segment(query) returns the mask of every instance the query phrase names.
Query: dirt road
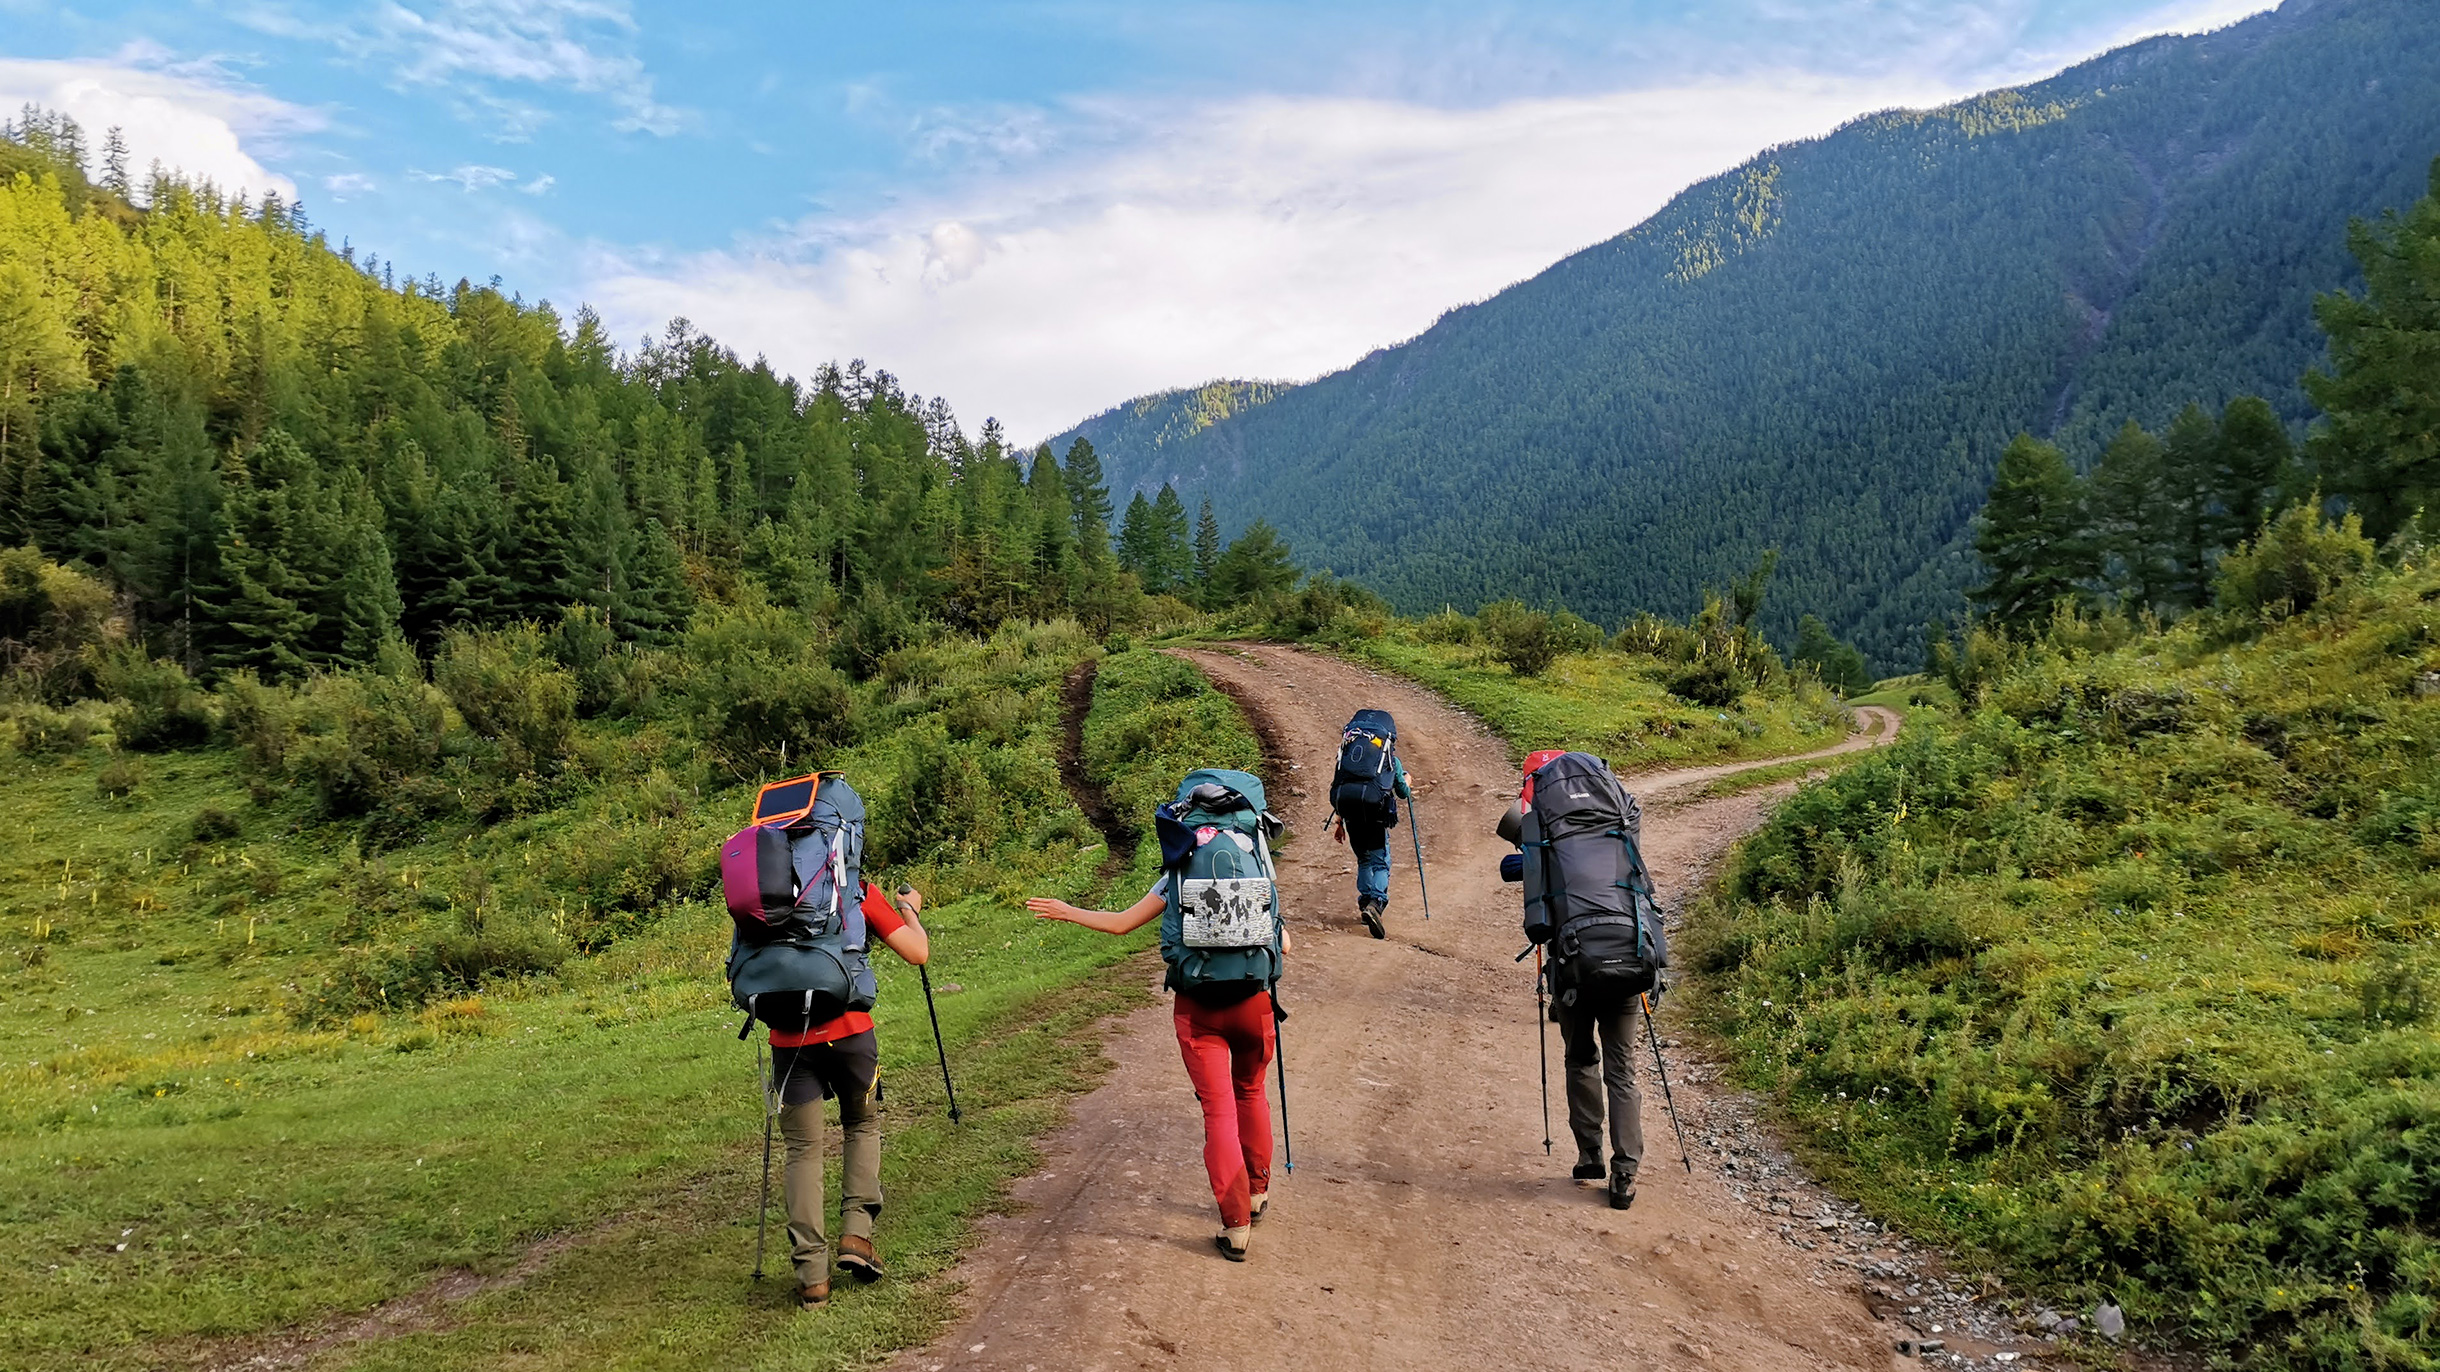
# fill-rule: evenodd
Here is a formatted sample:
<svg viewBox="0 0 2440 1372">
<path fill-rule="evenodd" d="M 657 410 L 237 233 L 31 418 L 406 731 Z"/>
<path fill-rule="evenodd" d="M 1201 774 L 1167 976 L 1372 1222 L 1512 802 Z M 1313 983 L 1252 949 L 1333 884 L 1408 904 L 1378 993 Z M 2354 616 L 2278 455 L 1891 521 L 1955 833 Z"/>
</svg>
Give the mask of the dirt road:
<svg viewBox="0 0 2440 1372">
<path fill-rule="evenodd" d="M 1855 1266 L 1876 1240 L 1812 1251 L 1753 1182 L 1774 1165 L 1747 1156 L 1743 1174 L 1715 1169 L 1747 1140 L 1699 1084 L 1676 1083 L 1702 1161 L 1693 1176 L 1680 1169 L 1668 1119 L 1644 1061 L 1646 1157 L 1638 1203 L 1622 1214 L 1570 1179 L 1563 1105 L 1554 1100 L 1557 1151 L 1543 1153 L 1530 973 L 1518 965 L 1518 895 L 1498 881 L 1495 823 L 1514 793 L 1515 773 L 1500 742 L 1425 690 L 1336 660 L 1272 646 L 1190 656 L 1254 710 L 1298 769 L 1273 781 L 1271 805 L 1292 827 L 1281 861 L 1281 890 L 1298 942 L 1282 992 L 1295 1172 L 1275 1172 L 1273 1203 L 1244 1266 L 1221 1261 L 1210 1247 L 1217 1220 L 1201 1165 L 1199 1114 L 1178 1058 L 1167 1002 L 1126 1019 L 1111 1038 L 1117 1071 L 1087 1099 L 963 1268 L 969 1317 L 947 1337 L 901 1358 L 901 1368 L 1064 1372 L 1097 1369 L 1374 1369 L 1506 1367 L 1890 1368 L 1895 1325 L 1873 1319 Z M 1434 919 L 1422 920 L 1407 834 L 1395 831 L 1390 938 L 1375 942 L 1354 919 L 1352 861 L 1324 832 L 1327 776 L 1345 717 L 1365 704 L 1390 709 L 1401 724 L 1400 753 L 1419 782 Z M 1633 782 L 1649 797 L 1643 844 L 1668 904 L 1769 808 L 1773 791 L 1669 805 L 1666 794 L 1721 773 L 1697 769 Z M 1842 749 L 1887 741 L 1898 721 L 1887 713 Z"/>
</svg>

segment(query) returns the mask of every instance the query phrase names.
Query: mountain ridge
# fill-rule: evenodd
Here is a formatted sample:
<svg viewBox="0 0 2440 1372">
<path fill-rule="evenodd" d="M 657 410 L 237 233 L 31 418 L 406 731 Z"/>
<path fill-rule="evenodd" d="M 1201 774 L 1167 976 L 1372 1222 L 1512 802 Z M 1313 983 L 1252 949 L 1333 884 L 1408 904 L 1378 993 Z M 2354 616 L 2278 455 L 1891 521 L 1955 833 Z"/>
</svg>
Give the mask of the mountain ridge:
<svg viewBox="0 0 2440 1372">
<path fill-rule="evenodd" d="M 2298 378 L 2323 352 L 2311 301 L 2356 279 L 2343 247 L 2347 220 L 2411 202 L 2440 140 L 2440 24 L 2406 0 L 2291 0 L 2279 9 L 2204 35 L 2152 37 L 2077 64 L 2050 78 L 1938 107 L 1869 113 L 1822 138 L 1777 146 L 1685 191 L 1652 217 L 1482 301 L 1453 307 L 1421 335 L 1153 446 L 1135 437 L 1148 425 L 1081 424 L 1054 441 L 1091 437 L 1117 492 L 1175 482 L 1188 499 L 1207 493 L 1227 526 L 1269 517 L 1309 562 L 1367 582 L 1409 612 L 1517 595 L 1614 621 L 1640 609 L 1683 612 L 1770 546 L 1783 548 L 1782 589 L 1765 621 L 1780 638 L 1810 609 L 1886 666 L 1912 665 L 1925 620 L 1949 617 L 1974 573 L 1969 523 L 2000 450 L 2020 430 L 2047 434 L 2085 462 L 2128 417 L 2156 426 L 2184 407 L 2258 391 L 2299 429 L 2311 414 Z"/>
</svg>

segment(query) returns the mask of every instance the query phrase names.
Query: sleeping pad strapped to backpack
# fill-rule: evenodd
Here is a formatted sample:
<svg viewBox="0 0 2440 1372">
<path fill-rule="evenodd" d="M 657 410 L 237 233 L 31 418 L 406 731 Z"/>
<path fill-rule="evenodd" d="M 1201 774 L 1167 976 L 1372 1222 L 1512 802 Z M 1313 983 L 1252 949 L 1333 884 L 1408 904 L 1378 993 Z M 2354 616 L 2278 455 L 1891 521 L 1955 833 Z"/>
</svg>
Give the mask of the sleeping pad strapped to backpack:
<svg viewBox="0 0 2440 1372">
<path fill-rule="evenodd" d="M 1395 787 L 1398 772 L 1394 760 L 1397 733 L 1394 719 L 1385 711 L 1366 709 L 1358 711 L 1345 729 L 1329 794 L 1334 811 L 1341 816 L 1376 820 L 1386 827 L 1394 827 L 1398 818 Z"/>
<path fill-rule="evenodd" d="M 1155 829 L 1161 844 L 1167 903 L 1161 919 L 1161 950 L 1169 969 L 1165 985 L 1200 1001 L 1223 1005 L 1276 983 L 1282 967 L 1278 897 L 1268 840 L 1280 830 L 1279 822 L 1265 812 L 1264 790 L 1256 777 L 1234 770 L 1200 769 L 1183 778 L 1175 800 L 1155 809 Z"/>
<path fill-rule="evenodd" d="M 766 796 L 792 786 L 803 790 L 803 808 L 771 816 L 758 804 L 758 822 L 732 837 L 722 848 L 723 888 L 735 931 L 726 970 L 736 1004 L 775 1029 L 791 1033 L 874 1005 L 878 987 L 866 953 L 868 928 L 862 911 L 860 866 L 865 816 L 862 800 L 840 773 L 822 773 L 765 789 Z"/>
<path fill-rule="evenodd" d="M 1638 845 L 1640 808 L 1600 758 L 1570 751 L 1544 763 L 1528 778 L 1530 800 L 1521 817 L 1526 934 L 1534 943 L 1550 943 L 1554 954 L 1554 989 L 1562 1005 L 1590 1004 L 1596 1011 L 1611 1012 L 1652 987 L 1668 960 L 1662 918 Z"/>
</svg>

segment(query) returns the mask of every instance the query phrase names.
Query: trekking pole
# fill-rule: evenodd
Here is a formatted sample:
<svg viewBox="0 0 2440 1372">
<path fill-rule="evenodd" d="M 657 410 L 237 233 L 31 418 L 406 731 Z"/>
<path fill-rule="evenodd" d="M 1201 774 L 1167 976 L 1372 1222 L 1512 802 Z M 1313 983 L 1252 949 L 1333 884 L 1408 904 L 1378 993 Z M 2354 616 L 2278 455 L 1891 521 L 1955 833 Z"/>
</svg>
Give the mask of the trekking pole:
<svg viewBox="0 0 2440 1372">
<path fill-rule="evenodd" d="M 935 1040 L 948 1103 L 948 1115 L 953 1124 L 960 1121 L 961 1113 L 954 1094 L 954 1088 L 945 1051 L 945 1045 L 938 1019 L 936 1006 L 928 975 L 928 965 L 918 964 L 919 975 Z M 902 896 L 913 894 L 913 887 L 902 885 L 897 892 Z"/>
<path fill-rule="evenodd" d="M 1282 1043 L 1278 1027 L 1284 1023 L 1287 1014 L 1278 1004 L 1275 981 L 1271 988 L 1271 998 L 1274 1017 L 1274 1054 L 1280 1089 L 1280 1113 L 1282 1148 L 1286 1172 L 1292 1175 L 1294 1168 L 1292 1142 L 1289 1125 L 1288 1092 Z"/>
<path fill-rule="evenodd" d="M 757 1044 L 757 1073 L 765 1122 L 761 1195 L 758 1213 L 756 1263 L 752 1278 L 757 1282 L 763 1279 L 764 1273 L 774 1117 L 776 1113 L 772 1107 L 770 1078 L 761 1065 L 761 1045 Z"/>
<path fill-rule="evenodd" d="M 1655 1058 L 1659 1078 L 1664 1094 L 1664 1099 L 1681 1151 L 1681 1159 L 1688 1174 L 1692 1171 L 1690 1158 L 1684 1140 L 1682 1126 L 1674 1107 L 1657 1033 L 1653 1023 L 1654 1007 L 1649 992 L 1641 994 L 1646 1020 L 1647 1032 Z"/>
<path fill-rule="evenodd" d="M 1534 984 L 1535 1014 L 1540 1055 L 1540 1071 L 1539 1075 L 1545 1136 L 1544 1141 L 1546 1156 L 1550 1153 L 1553 1145 L 1550 1122 L 1547 1063 L 1547 1016 L 1545 1012 L 1544 994 L 1546 985 L 1541 945 L 1534 944 L 1516 957 L 1515 961 L 1520 962 L 1530 953 L 1535 958 L 1536 968 Z"/>
<path fill-rule="evenodd" d="M 1407 796 L 1407 807 L 1409 816 L 1410 836 L 1414 842 L 1417 874 L 1425 921 L 1429 920 L 1428 884 L 1425 880 L 1419 825 L 1417 821 L 1413 795 Z"/>
</svg>

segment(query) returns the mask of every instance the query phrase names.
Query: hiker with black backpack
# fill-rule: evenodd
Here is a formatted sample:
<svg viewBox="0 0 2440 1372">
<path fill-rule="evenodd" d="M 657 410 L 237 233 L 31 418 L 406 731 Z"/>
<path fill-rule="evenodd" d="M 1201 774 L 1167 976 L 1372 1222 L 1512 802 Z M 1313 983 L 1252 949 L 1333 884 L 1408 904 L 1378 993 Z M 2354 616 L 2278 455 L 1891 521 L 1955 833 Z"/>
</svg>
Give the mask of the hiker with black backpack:
<svg viewBox="0 0 2440 1372">
<path fill-rule="evenodd" d="M 783 1189 L 799 1304 L 810 1309 L 829 1298 L 831 1250 L 825 1233 L 823 1100 L 836 1097 L 843 1134 L 839 1266 L 861 1282 L 877 1282 L 885 1273 L 874 1244 L 875 1223 L 882 1209 L 877 1040 L 871 1015 L 878 985 L 866 953 L 871 935 L 919 968 L 929 961 L 929 938 L 918 918 L 921 894 L 902 886 L 895 903 L 861 873 L 865 814 L 861 799 L 840 773 L 821 773 L 764 787 L 757 798 L 755 822 L 722 846 L 723 888 L 734 922 L 726 973 L 735 1003 L 748 1015 L 740 1039 L 758 1022 L 767 1027 L 772 1061 L 764 1078 L 766 1198 L 771 1120 L 775 1115 L 786 1144 Z"/>
<path fill-rule="evenodd" d="M 1548 951 L 1549 1016 L 1561 1029 L 1568 1120 L 1578 1152 L 1572 1175 L 1581 1183 L 1606 1178 L 1609 1204 L 1620 1211 L 1632 1206 L 1643 1145 L 1634 1055 L 1644 1029 L 1645 1000 L 1668 961 L 1662 918 L 1639 847 L 1640 806 L 1601 759 L 1585 753 L 1548 750 L 1527 757 L 1519 800 L 1499 822 L 1499 835 L 1521 849 L 1502 862 L 1502 878 L 1524 883 L 1524 931 L 1532 945 Z M 1602 1154 L 1605 1103 L 1610 1147 L 1606 1167 Z"/>
<path fill-rule="evenodd" d="M 1398 800 L 1412 801 L 1412 784 L 1396 752 L 1397 731 L 1394 720 L 1385 710 L 1359 709 L 1344 731 L 1330 790 L 1333 840 L 1347 844 L 1355 855 L 1358 915 L 1374 939 L 1386 938 L 1385 916 L 1391 870 L 1387 831 L 1398 823 Z"/>
<path fill-rule="evenodd" d="M 1276 986 L 1291 942 L 1281 918 L 1269 844 L 1282 827 L 1266 810 L 1262 784 L 1247 772 L 1204 768 L 1186 775 L 1174 800 L 1155 809 L 1154 825 L 1161 847 L 1162 875 L 1145 896 L 1123 911 L 1092 911 L 1049 897 L 1026 901 L 1036 917 L 1068 922 L 1109 934 L 1126 934 L 1159 919 L 1167 988 L 1175 992 L 1173 1019 L 1184 1063 L 1200 1104 L 1205 1126 L 1204 1160 L 1223 1226 L 1213 1243 L 1229 1261 L 1246 1261 L 1252 1225 L 1267 1212 L 1272 1150 L 1270 1118 L 1264 1078 L 1277 1046 Z"/>
</svg>

